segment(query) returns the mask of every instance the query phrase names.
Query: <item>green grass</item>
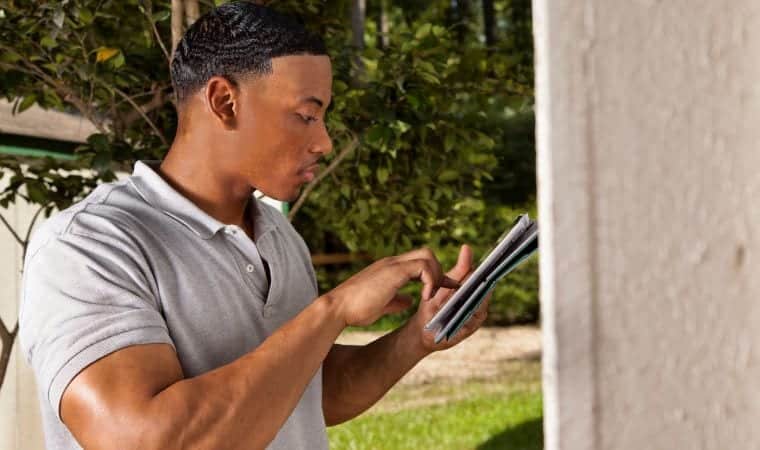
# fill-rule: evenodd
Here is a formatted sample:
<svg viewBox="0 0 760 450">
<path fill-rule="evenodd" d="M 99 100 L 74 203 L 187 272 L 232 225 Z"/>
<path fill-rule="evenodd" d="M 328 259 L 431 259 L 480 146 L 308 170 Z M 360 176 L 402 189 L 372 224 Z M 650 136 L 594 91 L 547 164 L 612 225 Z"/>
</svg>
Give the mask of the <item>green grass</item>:
<svg viewBox="0 0 760 450">
<path fill-rule="evenodd" d="M 537 450 L 543 448 L 542 422 L 542 398 L 537 373 L 538 363 L 522 362 L 516 367 L 508 368 L 507 373 L 503 379 L 473 381 L 454 386 L 426 385 L 415 387 L 400 387 L 369 412 L 349 422 L 327 429 L 332 450 L 395 450 L 408 449 L 463 450 L 467 449 L 486 450 Z M 435 404 L 425 404 L 424 399 L 432 397 Z"/>
</svg>

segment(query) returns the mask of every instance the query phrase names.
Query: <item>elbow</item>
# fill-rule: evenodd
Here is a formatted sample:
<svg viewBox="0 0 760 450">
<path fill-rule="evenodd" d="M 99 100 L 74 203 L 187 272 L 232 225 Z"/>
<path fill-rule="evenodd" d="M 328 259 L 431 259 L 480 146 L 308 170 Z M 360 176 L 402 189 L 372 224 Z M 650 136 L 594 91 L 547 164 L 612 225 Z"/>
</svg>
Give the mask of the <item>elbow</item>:
<svg viewBox="0 0 760 450">
<path fill-rule="evenodd" d="M 326 426 L 329 427 L 335 426 L 351 420 L 361 414 L 362 409 L 356 409 L 352 408 L 351 410 L 346 409 L 342 410 L 338 410 L 341 408 L 336 408 L 335 402 L 325 403 L 323 401 L 323 414 Z M 353 411 L 359 411 L 357 412 L 351 412 Z"/>
</svg>

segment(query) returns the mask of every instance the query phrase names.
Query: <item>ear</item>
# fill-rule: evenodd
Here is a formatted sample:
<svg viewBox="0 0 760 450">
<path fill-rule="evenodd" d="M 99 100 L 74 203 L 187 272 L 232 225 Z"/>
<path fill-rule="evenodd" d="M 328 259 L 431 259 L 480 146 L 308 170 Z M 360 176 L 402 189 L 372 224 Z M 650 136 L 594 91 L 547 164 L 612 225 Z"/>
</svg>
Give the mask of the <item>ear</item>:
<svg viewBox="0 0 760 450">
<path fill-rule="evenodd" d="M 206 84 L 204 92 L 204 101 L 208 109 L 213 115 L 221 126 L 226 130 L 234 130 L 236 127 L 236 117 L 238 109 L 239 95 L 239 90 L 236 84 L 227 78 L 219 76 L 213 76 Z"/>
</svg>

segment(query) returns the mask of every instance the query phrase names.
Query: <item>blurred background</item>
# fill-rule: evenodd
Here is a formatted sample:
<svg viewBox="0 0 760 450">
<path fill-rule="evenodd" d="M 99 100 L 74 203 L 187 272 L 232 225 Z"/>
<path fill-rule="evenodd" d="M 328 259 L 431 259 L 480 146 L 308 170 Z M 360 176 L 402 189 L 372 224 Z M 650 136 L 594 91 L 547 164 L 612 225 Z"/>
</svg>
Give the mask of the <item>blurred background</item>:
<svg viewBox="0 0 760 450">
<path fill-rule="evenodd" d="M 536 214 L 532 25 L 530 0 L 440 0 L 421 2 L 393 0 L 277 1 L 259 2 L 295 15 L 326 40 L 334 65 L 333 102 L 326 118 L 335 145 L 323 171 L 295 203 L 279 205 L 310 246 L 321 290 L 325 292 L 374 260 L 424 245 L 432 247 L 446 268 L 454 264 L 460 244 L 470 243 L 478 260 L 521 212 Z M 33 421 L 17 411 L 33 407 L 36 397 L 26 402 L 10 392 L 28 391 L 17 378 L 24 378 L 18 354 L 12 354 L 15 339 L 17 280 L 29 231 L 48 215 L 84 197 L 97 183 L 123 176 L 137 159 L 161 159 L 171 142 L 177 124 L 168 66 L 173 46 L 187 26 L 215 4 L 211 1 L 89 0 L 38 1 L 0 0 L 0 141 L 0 247 L 4 249 L 0 269 L 8 287 L 0 292 L 2 355 L 0 362 L 0 384 L 8 368 L 8 380 L 0 388 L 0 411 L 17 410 L 14 421 L 0 426 L 0 440 L 14 432 L 13 442 L 35 442 Z M 466 448 L 542 449 L 541 417 L 538 265 L 535 257 L 501 283 L 494 292 L 486 328 L 455 349 L 433 356 L 419 365 L 375 407 L 357 419 L 329 430 L 332 449 Z M 412 310 L 341 335 L 342 342 L 365 343 L 402 324 Z M 419 286 L 409 286 L 408 292 L 418 294 Z"/>
</svg>

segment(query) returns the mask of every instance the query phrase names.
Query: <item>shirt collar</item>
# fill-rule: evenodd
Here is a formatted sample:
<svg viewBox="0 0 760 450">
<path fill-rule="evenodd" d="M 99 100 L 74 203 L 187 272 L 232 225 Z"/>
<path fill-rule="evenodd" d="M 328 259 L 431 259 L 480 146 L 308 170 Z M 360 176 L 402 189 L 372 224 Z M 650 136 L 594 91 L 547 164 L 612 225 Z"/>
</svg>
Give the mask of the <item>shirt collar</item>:
<svg viewBox="0 0 760 450">
<path fill-rule="evenodd" d="M 210 239 L 219 231 L 227 226 L 205 212 L 191 201 L 178 192 L 157 173 L 161 161 L 137 161 L 132 175 L 129 180 L 141 196 L 150 204 L 182 224 L 204 239 Z M 257 240 L 274 227 L 270 221 L 264 221 L 259 201 L 252 195 L 251 199 L 253 208 L 249 208 L 253 217 L 255 239 Z"/>
</svg>

